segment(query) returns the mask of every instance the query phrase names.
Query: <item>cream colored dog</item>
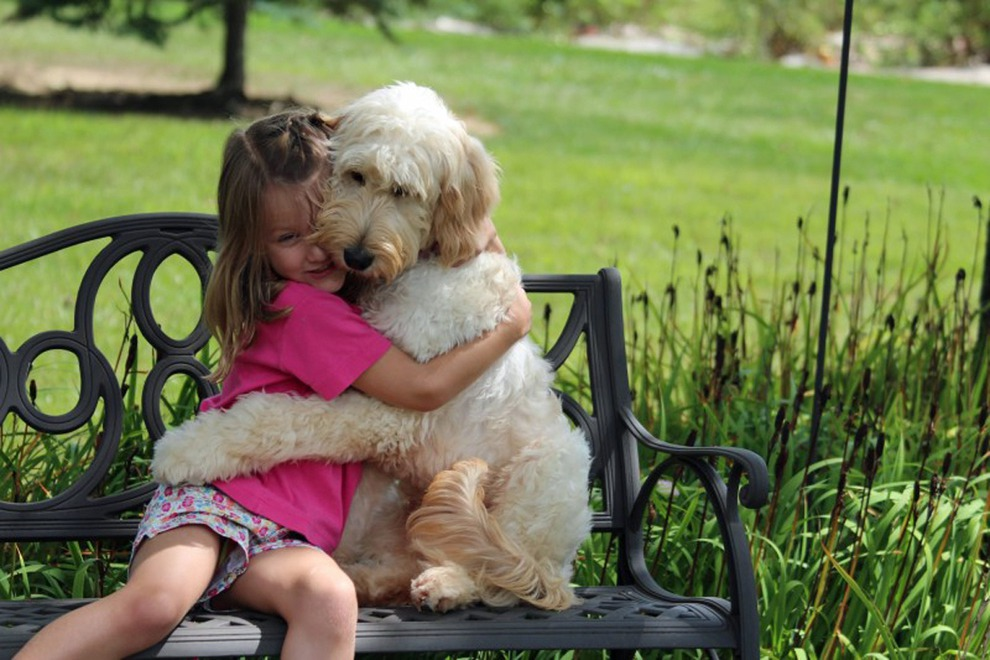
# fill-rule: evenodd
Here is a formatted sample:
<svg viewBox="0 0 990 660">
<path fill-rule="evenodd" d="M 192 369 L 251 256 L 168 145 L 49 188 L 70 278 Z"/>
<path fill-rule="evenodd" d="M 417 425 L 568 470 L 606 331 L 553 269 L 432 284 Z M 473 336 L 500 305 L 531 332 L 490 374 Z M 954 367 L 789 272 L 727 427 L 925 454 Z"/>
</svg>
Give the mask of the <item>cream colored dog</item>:
<svg viewBox="0 0 990 660">
<path fill-rule="evenodd" d="M 333 400 L 262 394 L 245 396 L 226 412 L 211 411 L 169 432 L 158 442 L 153 467 L 156 478 L 167 483 L 200 482 L 263 470 L 281 462 L 303 458 L 369 462 L 335 557 L 354 580 L 363 603 L 412 602 L 443 611 L 481 600 L 491 605 L 510 605 L 521 599 L 541 607 L 561 609 L 575 602 L 570 581 L 573 559 L 591 524 L 586 490 L 591 458 L 582 432 L 572 428 L 551 388 L 554 373 L 531 340 L 519 342 L 481 378 L 442 408 L 425 414 L 398 409 L 351 390 Z M 334 171 L 331 200 L 322 216 L 321 243 L 373 281 L 359 300 L 368 321 L 413 357 L 424 361 L 497 326 L 515 295 L 521 275 L 512 258 L 486 252 L 453 269 L 450 265 L 475 252 L 476 233 L 497 199 L 497 172 L 491 158 L 431 90 L 402 83 L 368 95 L 345 110 L 333 135 Z"/>
<path fill-rule="evenodd" d="M 414 263 L 424 251 L 435 252 L 445 266 L 464 261 L 476 252 L 476 236 L 500 199 L 496 165 L 479 140 L 468 134 L 463 123 L 452 114 L 433 90 L 409 83 L 398 83 L 363 96 L 342 111 L 330 142 L 334 169 L 330 181 L 329 201 L 322 214 L 319 240 L 337 259 L 369 280 L 390 281 Z"/>
</svg>

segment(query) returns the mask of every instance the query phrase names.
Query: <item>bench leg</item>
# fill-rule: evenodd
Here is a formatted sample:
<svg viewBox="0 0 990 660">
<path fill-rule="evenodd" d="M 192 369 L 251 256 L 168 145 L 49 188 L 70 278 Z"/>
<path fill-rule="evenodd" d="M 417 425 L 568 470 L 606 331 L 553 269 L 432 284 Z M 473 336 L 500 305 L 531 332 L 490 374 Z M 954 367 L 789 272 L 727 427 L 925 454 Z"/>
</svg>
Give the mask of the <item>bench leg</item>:
<svg viewBox="0 0 990 660">
<path fill-rule="evenodd" d="M 624 649 L 616 650 L 608 650 L 608 656 L 609 660 L 634 660 L 636 652 L 635 650 Z"/>
</svg>

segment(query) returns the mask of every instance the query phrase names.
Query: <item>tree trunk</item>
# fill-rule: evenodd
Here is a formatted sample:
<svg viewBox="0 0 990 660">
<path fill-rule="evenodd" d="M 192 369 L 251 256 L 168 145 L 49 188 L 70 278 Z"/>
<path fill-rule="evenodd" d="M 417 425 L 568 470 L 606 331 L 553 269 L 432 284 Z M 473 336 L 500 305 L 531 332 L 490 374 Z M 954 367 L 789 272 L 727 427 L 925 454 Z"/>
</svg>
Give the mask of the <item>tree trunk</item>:
<svg viewBox="0 0 990 660">
<path fill-rule="evenodd" d="M 250 0 L 224 0 L 223 6 L 225 30 L 224 55 L 223 70 L 217 83 L 215 92 L 225 101 L 246 101 L 245 84 L 245 40 L 249 7 Z"/>
</svg>

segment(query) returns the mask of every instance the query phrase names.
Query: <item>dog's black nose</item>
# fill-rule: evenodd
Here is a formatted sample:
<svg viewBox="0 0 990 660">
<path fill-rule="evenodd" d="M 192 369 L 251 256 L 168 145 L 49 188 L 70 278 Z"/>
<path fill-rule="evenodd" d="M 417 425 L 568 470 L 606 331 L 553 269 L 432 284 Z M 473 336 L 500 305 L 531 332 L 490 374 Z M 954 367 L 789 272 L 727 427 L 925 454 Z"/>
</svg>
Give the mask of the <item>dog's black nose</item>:
<svg viewBox="0 0 990 660">
<path fill-rule="evenodd" d="M 346 248 L 343 253 L 345 264 L 350 268 L 359 271 L 366 270 L 373 262 L 376 257 L 362 246 Z"/>
</svg>

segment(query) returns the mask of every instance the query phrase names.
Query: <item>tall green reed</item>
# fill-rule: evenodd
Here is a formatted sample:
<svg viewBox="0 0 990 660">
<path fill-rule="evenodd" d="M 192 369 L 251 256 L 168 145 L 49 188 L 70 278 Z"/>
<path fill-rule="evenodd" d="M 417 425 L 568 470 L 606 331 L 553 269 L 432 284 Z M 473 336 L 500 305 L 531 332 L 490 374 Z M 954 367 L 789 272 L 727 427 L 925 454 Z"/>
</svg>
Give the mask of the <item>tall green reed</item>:
<svg viewBox="0 0 990 660">
<path fill-rule="evenodd" d="M 869 220 L 847 236 L 844 210 L 834 279 L 817 450 L 811 452 L 812 404 L 822 269 L 819 249 L 800 218 L 790 266 L 779 265 L 771 292 L 757 292 L 743 277 L 731 219 L 726 217 L 716 254 L 706 260 L 699 250 L 690 264 L 676 261 L 660 301 L 643 291 L 629 295 L 630 372 L 638 415 L 658 436 L 674 442 L 739 445 L 764 454 L 773 475 L 770 502 L 760 512 L 748 513 L 763 616 L 763 644 L 768 656 L 900 655 L 985 657 L 990 616 L 987 607 L 990 497 L 987 485 L 988 416 L 986 322 L 974 278 L 964 271 L 945 273 L 947 243 L 939 199 L 934 196 L 919 268 L 908 266 L 908 237 L 902 234 L 900 268 L 889 272 L 892 221 L 886 217 L 876 246 Z M 654 520 L 661 540 L 686 531 L 683 491 Z M 665 571 L 661 578 L 669 582 L 708 580 L 720 588 L 723 573 L 716 567 L 699 572 Z M 678 548 L 666 541 L 655 546 L 657 567 L 677 559 Z M 689 530 L 698 536 L 687 547 L 703 546 L 710 522 Z M 975 199 L 976 222 L 986 224 L 982 203 Z M 981 251 L 975 249 L 971 274 L 982 268 Z M 678 260 L 684 250 L 676 227 L 673 239 Z"/>
</svg>

